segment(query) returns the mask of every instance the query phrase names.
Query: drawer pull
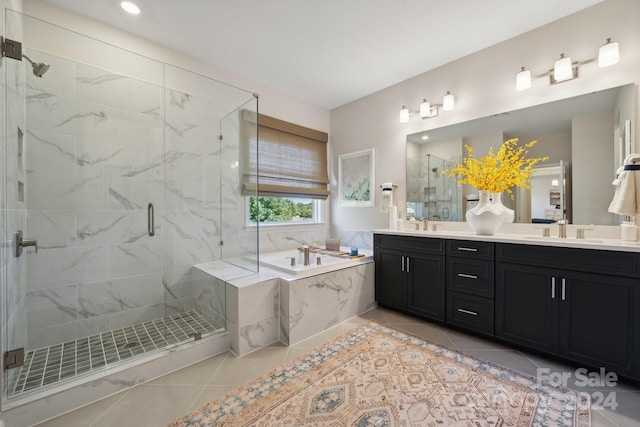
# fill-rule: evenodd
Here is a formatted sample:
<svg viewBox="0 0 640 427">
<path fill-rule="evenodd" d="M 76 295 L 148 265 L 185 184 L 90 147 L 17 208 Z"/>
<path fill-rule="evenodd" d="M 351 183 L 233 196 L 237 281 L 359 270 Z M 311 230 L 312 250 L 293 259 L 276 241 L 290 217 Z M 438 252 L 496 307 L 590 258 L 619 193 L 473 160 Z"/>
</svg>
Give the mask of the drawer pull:
<svg viewBox="0 0 640 427">
<path fill-rule="evenodd" d="M 551 298 L 554 299 L 555 299 L 555 288 L 556 282 L 555 277 L 552 277 L 551 280 Z"/>
<path fill-rule="evenodd" d="M 479 313 L 468 310 L 460 308 L 456 309 L 460 312 L 471 315 L 478 316 L 478 314 Z"/>
<path fill-rule="evenodd" d="M 457 250 L 459 251 L 476 252 L 479 250 L 476 248 L 462 247 L 458 247 Z"/>
<path fill-rule="evenodd" d="M 473 279 L 478 279 L 478 276 L 476 275 L 467 274 L 463 273 L 457 273 L 458 277 Z"/>
</svg>

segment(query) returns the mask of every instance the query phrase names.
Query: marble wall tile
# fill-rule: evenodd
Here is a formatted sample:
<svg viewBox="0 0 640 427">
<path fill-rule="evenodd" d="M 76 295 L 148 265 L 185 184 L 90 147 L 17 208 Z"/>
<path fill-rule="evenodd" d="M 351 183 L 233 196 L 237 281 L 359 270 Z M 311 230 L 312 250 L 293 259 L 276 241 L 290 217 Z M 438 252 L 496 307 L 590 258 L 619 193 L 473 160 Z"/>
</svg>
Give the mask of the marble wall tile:
<svg viewBox="0 0 640 427">
<path fill-rule="evenodd" d="M 160 240 L 146 242 L 116 245 L 109 246 L 109 277 L 114 278 L 139 275 L 149 273 L 162 271 L 162 256 L 163 246 Z"/>
<path fill-rule="evenodd" d="M 162 149 L 164 144 L 163 125 L 162 117 L 156 109 L 149 111 L 142 112 L 132 111 L 114 108 L 107 108 L 108 118 L 107 128 L 109 141 L 125 142 L 134 145 L 144 145 L 151 148 L 155 147 L 154 155 L 158 153 L 157 149 Z"/>
<path fill-rule="evenodd" d="M 107 107 L 105 106 L 71 98 L 66 98 L 43 92 L 30 92 L 26 98 L 26 110 L 29 121 L 29 129 L 34 130 L 39 130 L 103 140 L 107 140 Z"/>
<path fill-rule="evenodd" d="M 189 277 L 193 287 L 192 294 L 196 302 L 196 306 L 202 310 L 205 310 L 209 313 L 214 313 L 218 316 L 224 318 L 226 315 L 226 295 L 225 297 L 226 287 L 225 282 L 219 279 L 213 277 L 207 274 L 201 273 L 192 268 L 192 273 Z"/>
<path fill-rule="evenodd" d="M 194 265 L 220 259 L 220 249 L 216 242 L 212 239 L 205 239 L 200 238 L 196 239 L 184 239 L 167 241 L 167 259 L 165 259 L 165 268 L 170 269 L 183 269 L 192 267 Z"/>
<path fill-rule="evenodd" d="M 338 228 L 333 230 L 333 237 L 339 239 L 342 245 L 369 249 L 373 249 L 373 233 L 369 230 L 356 230 L 350 229 Z"/>
<path fill-rule="evenodd" d="M 103 332 L 109 329 L 108 316 L 100 316 L 88 319 L 83 319 L 60 324 L 51 325 L 38 329 L 29 328 L 27 348 L 39 348 L 69 341 Z"/>
<path fill-rule="evenodd" d="M 75 246 L 77 237 L 76 232 L 76 223 L 74 211 L 60 210 L 30 210 L 27 212 L 28 236 L 25 238 L 37 238 L 39 250 L 69 247 Z"/>
<path fill-rule="evenodd" d="M 25 144 L 27 168 L 30 171 L 55 172 L 73 172 L 76 165 L 76 139 L 74 136 L 31 130 L 27 130 L 25 137 Z"/>
<path fill-rule="evenodd" d="M 78 318 L 86 318 L 164 303 L 164 295 L 160 272 L 146 275 L 127 277 L 98 282 L 82 284 L 78 286 Z"/>
<path fill-rule="evenodd" d="M 167 314 L 167 306 L 163 303 L 159 303 L 157 304 L 110 313 L 104 316 L 99 316 L 96 318 L 106 317 L 108 321 L 105 331 L 127 327 L 139 323 L 161 318 L 165 317 Z M 91 321 L 93 318 L 83 319 Z"/>
<path fill-rule="evenodd" d="M 26 185 L 26 199 L 29 209 L 50 210 L 104 209 L 104 178 L 98 174 L 90 174 L 71 172 L 67 173 L 49 172 L 36 172 L 29 173 Z"/>
<path fill-rule="evenodd" d="M 51 326 L 66 323 L 77 320 L 77 285 L 68 286 L 49 289 L 32 290 L 27 293 L 25 306 L 28 314 L 28 323 L 30 329 L 40 329 Z"/>
<path fill-rule="evenodd" d="M 82 246 L 105 245 L 114 245 L 132 243 L 143 243 L 152 241 L 155 238 L 148 235 L 148 226 L 147 209 L 135 211 L 80 211 L 76 213 L 77 229 L 77 245 Z"/>
<path fill-rule="evenodd" d="M 77 247 L 39 250 L 38 254 L 28 254 L 27 282 L 29 290 L 43 289 L 66 285 L 100 281 L 108 278 L 108 254 L 106 246 L 88 246 L 86 247 Z"/>
<path fill-rule="evenodd" d="M 58 96 L 71 98 L 75 96 L 76 88 L 76 69 L 77 63 L 67 59 L 41 51 L 25 47 L 25 52 L 30 58 L 36 62 L 43 62 L 49 64 L 50 68 L 46 73 L 46 78 L 41 78 L 36 76 L 31 72 L 25 72 L 27 92 L 47 92 Z"/>
<path fill-rule="evenodd" d="M 161 87 L 141 80 L 114 73 L 102 69 L 80 64 L 76 64 L 76 95 L 78 99 L 130 111 L 141 112 L 149 112 L 154 111 L 159 117 L 162 113 L 163 91 Z"/>
</svg>

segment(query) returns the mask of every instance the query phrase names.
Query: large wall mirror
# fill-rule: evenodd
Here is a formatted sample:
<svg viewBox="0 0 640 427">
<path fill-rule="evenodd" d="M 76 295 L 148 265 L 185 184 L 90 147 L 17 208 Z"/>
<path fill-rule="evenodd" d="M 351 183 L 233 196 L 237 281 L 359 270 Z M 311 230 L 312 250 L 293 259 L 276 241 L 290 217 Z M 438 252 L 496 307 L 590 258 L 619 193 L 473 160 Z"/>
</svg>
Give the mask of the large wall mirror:
<svg viewBox="0 0 640 427">
<path fill-rule="evenodd" d="M 532 177 L 530 189 L 515 189 L 513 197 L 503 195 L 503 202 L 517 212 L 515 222 L 551 222 L 564 217 L 574 224 L 616 225 L 621 217 L 606 212 L 614 193 L 612 182 L 626 154 L 634 151 L 632 133 L 635 129 L 636 84 L 630 84 L 588 94 L 409 135 L 406 142 L 407 176 L 406 212 L 408 216 L 446 221 L 463 221 L 468 206 L 472 206 L 476 190 L 469 186 L 457 186 L 454 178 L 449 178 L 439 173 L 460 161 L 465 154 L 464 144 L 471 146 L 478 157 L 484 156 L 492 146 L 496 151 L 506 139 L 518 138 L 521 144 L 535 139 L 537 143 L 530 152 L 531 157 L 549 157 L 548 161 L 540 165 Z"/>
</svg>

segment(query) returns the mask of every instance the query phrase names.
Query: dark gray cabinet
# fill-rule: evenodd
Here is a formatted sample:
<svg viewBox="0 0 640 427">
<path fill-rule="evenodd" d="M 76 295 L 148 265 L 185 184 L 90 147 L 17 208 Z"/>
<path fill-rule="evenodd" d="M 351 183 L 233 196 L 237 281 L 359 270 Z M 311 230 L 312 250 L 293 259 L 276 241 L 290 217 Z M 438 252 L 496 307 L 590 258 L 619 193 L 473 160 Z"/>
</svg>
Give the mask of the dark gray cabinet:
<svg viewBox="0 0 640 427">
<path fill-rule="evenodd" d="M 443 321 L 452 325 L 570 360 L 589 368 L 603 368 L 640 381 L 640 253 L 559 247 L 375 234 L 374 241 L 376 299 L 380 305 L 423 317 Z"/>
<path fill-rule="evenodd" d="M 523 245 L 499 244 L 496 250 L 496 281 L 495 334 L 501 339 L 560 356 L 596 368 L 602 367 L 628 377 L 640 378 L 640 270 L 638 266 L 638 254 L 629 253 L 553 247 L 550 254 L 546 252 L 551 248 Z M 599 274 L 600 270 L 611 270 L 611 266 L 622 262 L 624 266 L 615 273 Z M 549 268 L 544 264 L 559 267 L 563 264 L 570 268 Z"/>
<path fill-rule="evenodd" d="M 448 240 L 446 244 L 446 287 L 447 291 L 446 312 L 446 319 L 447 323 L 488 335 L 494 335 L 494 244 L 487 242 Z"/>
<path fill-rule="evenodd" d="M 375 235 L 374 255 L 376 276 L 375 283 L 376 299 L 379 305 L 400 310 L 409 313 L 436 320 L 445 321 L 445 272 L 444 241 L 439 239 L 426 239 L 414 237 Z"/>
</svg>

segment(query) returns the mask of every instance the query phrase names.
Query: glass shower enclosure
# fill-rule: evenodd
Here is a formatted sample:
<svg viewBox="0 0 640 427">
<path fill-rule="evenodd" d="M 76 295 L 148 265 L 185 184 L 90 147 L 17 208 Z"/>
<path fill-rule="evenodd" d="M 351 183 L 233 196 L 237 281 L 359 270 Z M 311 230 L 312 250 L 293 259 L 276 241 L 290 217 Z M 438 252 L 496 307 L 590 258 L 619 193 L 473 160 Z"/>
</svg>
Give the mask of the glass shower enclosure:
<svg viewBox="0 0 640 427">
<path fill-rule="evenodd" d="M 6 354 L 3 372 L 3 408 L 21 399 L 104 371 L 109 367 L 129 363 L 157 351 L 225 330 L 225 285 L 193 267 L 205 262 L 257 255 L 257 230 L 246 231 L 236 212 L 245 208 L 240 189 L 240 122 L 243 110 L 258 112 L 258 98 L 252 93 L 7 9 L 3 32 L 4 39 L 21 43 L 23 59 L 4 58 L 2 66 L 3 103 L 1 232 L 3 241 L 0 274 L 2 296 L 2 352 Z M 257 263 L 244 263 L 248 275 L 257 271 Z"/>
<path fill-rule="evenodd" d="M 407 220 L 412 217 L 438 221 L 461 221 L 460 206 L 460 191 L 455 178 L 442 173 L 442 171 L 452 168 L 459 162 L 459 157 L 452 158 L 447 160 L 430 154 L 419 154 L 407 159 Z"/>
</svg>

